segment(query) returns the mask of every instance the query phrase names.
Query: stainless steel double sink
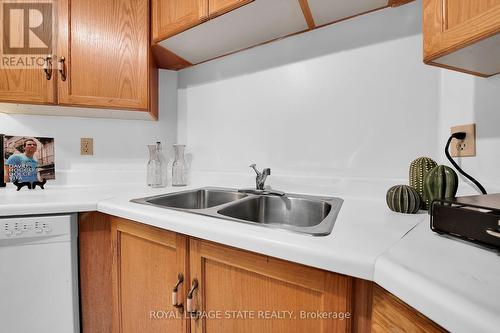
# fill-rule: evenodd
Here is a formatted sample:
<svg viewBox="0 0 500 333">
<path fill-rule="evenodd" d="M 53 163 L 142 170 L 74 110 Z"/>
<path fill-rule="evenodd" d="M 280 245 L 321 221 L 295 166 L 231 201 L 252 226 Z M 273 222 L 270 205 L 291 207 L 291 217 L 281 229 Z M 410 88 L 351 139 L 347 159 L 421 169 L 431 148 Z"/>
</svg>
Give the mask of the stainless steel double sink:
<svg viewBox="0 0 500 333">
<path fill-rule="evenodd" d="M 316 236 L 322 236 L 330 234 L 343 202 L 341 198 L 303 195 L 294 194 L 276 195 L 263 193 L 244 193 L 237 190 L 211 187 L 202 188 L 130 200 L 134 202 L 159 207 L 178 210 L 243 223 L 248 223 L 272 228 L 276 228 Z"/>
</svg>

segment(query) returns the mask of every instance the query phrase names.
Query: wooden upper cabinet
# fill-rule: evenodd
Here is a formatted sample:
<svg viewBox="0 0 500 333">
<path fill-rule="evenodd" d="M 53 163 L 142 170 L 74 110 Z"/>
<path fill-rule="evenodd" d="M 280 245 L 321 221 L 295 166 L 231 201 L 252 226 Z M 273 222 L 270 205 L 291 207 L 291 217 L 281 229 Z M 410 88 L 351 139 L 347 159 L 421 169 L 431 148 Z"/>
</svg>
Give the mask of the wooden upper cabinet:
<svg viewBox="0 0 500 333">
<path fill-rule="evenodd" d="M 144 225 L 116 217 L 111 217 L 111 236 L 113 247 L 113 262 L 112 266 L 113 288 L 113 332 L 118 333 L 154 332 L 177 333 L 187 332 L 188 319 L 172 306 L 172 291 L 178 280 L 178 274 L 182 273 L 186 280 L 178 287 L 179 302 L 184 302 L 183 296 L 187 294 L 187 237 L 171 232 Z"/>
<path fill-rule="evenodd" d="M 208 0 L 152 0 L 152 28 L 153 32 L 152 37 L 155 42 L 169 37 L 192 27 L 202 22 L 208 18 Z"/>
<path fill-rule="evenodd" d="M 48 4 L 46 0 L 35 0 L 33 6 L 40 6 L 37 1 L 52 11 L 52 23 L 42 27 L 42 31 L 52 30 L 51 38 L 52 48 L 46 54 L 52 56 L 52 66 L 51 77 L 47 76 L 42 67 L 13 69 L 0 66 L 0 102 L 39 104 L 49 104 L 95 108 L 94 110 L 86 110 L 67 108 L 4 108 L 3 112 L 102 117 L 109 117 L 139 119 L 156 119 L 158 115 L 158 71 L 150 49 L 150 25 L 149 12 L 150 8 L 148 0 L 62 0 Z M 46 56 L 39 51 L 36 56 L 41 57 L 37 62 L 42 63 Z M 22 32 L 22 24 L 18 24 L 16 29 Z M 50 22 L 43 11 L 44 22 Z M 27 6 L 14 3 L 6 6 Z M 8 7 L 2 6 L 0 10 L 1 16 L 3 9 Z M 111 113 L 107 110 L 118 110 Z"/>
<path fill-rule="evenodd" d="M 58 92 L 59 104 L 115 109 L 130 109 L 156 112 L 154 104 L 155 74 L 149 49 L 149 0 L 60 0 L 59 5 L 59 29 L 58 64 L 65 73 L 58 73 Z M 62 63 L 61 57 L 65 57 Z"/>
<path fill-rule="evenodd" d="M 193 294 L 193 309 L 205 315 L 200 318 L 191 320 L 191 333 L 237 332 L 242 333 L 269 332 L 280 332 L 295 333 L 312 332 L 323 333 L 351 331 L 351 318 L 342 317 L 351 312 L 352 278 L 240 250 L 196 239 L 190 239 L 190 256 L 191 284 L 197 279 L 198 285 Z M 321 319 L 317 317 L 318 312 L 331 316 L 327 319 Z"/>
<path fill-rule="evenodd" d="M 209 17 L 212 18 L 226 13 L 230 11 L 240 7 L 253 1 L 255 0 L 209 0 Z"/>
<path fill-rule="evenodd" d="M 166 49 L 185 60 L 188 65 L 196 64 L 241 50 L 308 29 L 308 26 L 302 12 L 300 4 L 297 0 L 255 0 L 245 5 L 170 37 L 158 42 L 158 46 Z M 226 2 L 215 2 L 220 5 L 230 3 Z"/>
<path fill-rule="evenodd" d="M 491 76 L 500 72 L 500 0 L 423 0 L 424 62 L 482 76 Z"/>
<path fill-rule="evenodd" d="M 321 0 L 171 0 L 152 0 L 153 6 L 152 22 L 153 30 L 153 43 L 155 43 L 155 58 L 161 68 L 178 70 L 266 43 L 365 13 L 391 6 L 399 6 L 412 0 L 366 0 L 360 1 L 338 0 L 333 1 Z"/>
</svg>

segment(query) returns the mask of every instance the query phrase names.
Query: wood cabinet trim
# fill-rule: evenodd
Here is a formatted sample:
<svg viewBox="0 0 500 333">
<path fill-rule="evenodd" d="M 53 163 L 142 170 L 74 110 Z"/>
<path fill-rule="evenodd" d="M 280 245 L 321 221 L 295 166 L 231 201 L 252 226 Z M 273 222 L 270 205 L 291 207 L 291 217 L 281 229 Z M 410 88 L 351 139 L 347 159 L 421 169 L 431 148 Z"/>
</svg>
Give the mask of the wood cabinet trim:
<svg viewBox="0 0 500 333">
<path fill-rule="evenodd" d="M 112 256 L 112 262 L 111 269 L 112 273 L 111 277 L 112 283 L 111 282 L 112 298 L 112 324 L 113 332 L 123 332 L 120 318 L 122 317 L 121 310 L 121 292 L 120 294 L 121 286 L 121 282 L 120 274 L 121 276 L 121 271 L 119 267 L 120 247 L 119 245 L 120 241 L 120 236 L 118 232 L 117 225 L 116 221 L 112 221 L 113 218 L 111 218 L 111 234 Z"/>
<path fill-rule="evenodd" d="M 407 4 L 414 1 L 415 0 L 389 0 L 388 6 L 392 7 L 396 7 Z"/>
<path fill-rule="evenodd" d="M 252 272 L 265 275 L 271 278 L 276 279 L 281 281 L 292 282 L 297 285 L 318 291 L 324 291 L 326 286 L 325 275 L 326 271 L 321 270 L 307 266 L 282 260 L 256 253 L 238 249 L 203 240 L 195 239 L 191 238 L 190 245 L 190 249 L 200 256 L 204 258 Z"/>
<path fill-rule="evenodd" d="M 175 248 L 177 247 L 177 234 L 173 232 L 142 224 L 132 221 L 123 218 L 113 217 L 112 222 L 114 230 L 125 233 L 135 236 L 147 239 L 151 241 L 168 247 Z"/>
<path fill-rule="evenodd" d="M 167 27 L 160 27 L 158 22 L 161 22 L 161 12 L 158 7 L 158 2 L 163 0 L 151 0 L 152 12 L 152 42 L 156 43 L 173 36 L 181 32 L 189 29 L 202 23 L 207 20 L 209 16 L 208 11 L 208 0 L 197 0 L 197 6 L 198 10 L 196 14 L 185 15 L 184 17 L 174 22 L 169 23 Z"/>
<path fill-rule="evenodd" d="M 152 52 L 157 66 L 161 68 L 165 68 L 173 70 L 180 70 L 192 66 L 193 64 L 167 49 L 159 45 L 152 45 Z"/>
<path fill-rule="evenodd" d="M 353 326 L 352 331 L 355 333 L 371 332 L 372 303 L 373 299 L 373 282 L 371 281 L 355 278 L 353 284 Z"/>
<path fill-rule="evenodd" d="M 78 239 L 79 249 L 79 272 L 81 319 L 81 327 L 83 332 L 112 332 L 112 319 L 113 315 L 112 310 L 113 291 L 112 290 L 112 270 L 113 264 L 111 230 L 110 216 L 102 213 L 95 212 L 79 213 L 79 235 Z"/>
<path fill-rule="evenodd" d="M 310 29 L 314 29 L 316 26 L 314 19 L 309 6 L 308 0 L 298 0 L 300 4 L 303 14 L 309 28 Z"/>
<path fill-rule="evenodd" d="M 395 296 L 378 285 L 373 284 L 372 326 L 370 330 L 374 333 L 396 332 L 400 332 L 442 333 L 447 331 L 419 312 L 405 303 Z"/>
<path fill-rule="evenodd" d="M 465 69 L 447 65 L 445 64 L 438 63 L 433 61 L 431 61 L 425 64 L 429 65 L 442 68 L 459 72 L 484 78 L 487 78 L 495 75 L 500 74 L 500 72 L 498 73 L 489 74 L 485 74 Z"/>
<path fill-rule="evenodd" d="M 212 19 L 218 16 L 222 15 L 246 5 L 256 0 L 208 0 L 208 15 L 210 19 Z M 218 2 L 222 2 L 223 4 L 212 5 Z M 215 8 L 211 7 L 215 5 Z"/>
</svg>

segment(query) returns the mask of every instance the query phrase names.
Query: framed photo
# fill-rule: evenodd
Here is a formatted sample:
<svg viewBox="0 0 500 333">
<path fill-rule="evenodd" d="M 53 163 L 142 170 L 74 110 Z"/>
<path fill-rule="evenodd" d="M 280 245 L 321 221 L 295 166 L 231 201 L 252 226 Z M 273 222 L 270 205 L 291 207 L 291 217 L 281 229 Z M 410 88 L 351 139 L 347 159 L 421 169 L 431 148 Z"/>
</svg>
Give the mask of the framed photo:
<svg viewBox="0 0 500 333">
<path fill-rule="evenodd" d="M 16 180 L 20 182 L 31 182 L 55 179 L 55 159 L 54 138 L 40 137 L 34 137 L 14 136 L 4 135 L 4 182 L 12 182 Z"/>
</svg>

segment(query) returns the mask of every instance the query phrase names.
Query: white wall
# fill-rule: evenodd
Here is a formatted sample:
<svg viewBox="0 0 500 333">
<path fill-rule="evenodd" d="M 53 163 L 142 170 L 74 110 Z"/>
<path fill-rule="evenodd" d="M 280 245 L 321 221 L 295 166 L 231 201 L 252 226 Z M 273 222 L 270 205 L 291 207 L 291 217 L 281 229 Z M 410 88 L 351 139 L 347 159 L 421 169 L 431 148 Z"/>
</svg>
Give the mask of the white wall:
<svg viewBox="0 0 500 333">
<path fill-rule="evenodd" d="M 476 123 L 477 138 L 476 147 L 476 157 L 458 158 L 457 162 L 470 174 L 483 184 L 488 191 L 500 191 L 500 75 L 495 76 L 487 79 L 451 71 L 443 70 L 441 80 L 441 108 L 439 125 L 439 148 L 443 150 L 450 133 L 450 127 L 463 124 Z M 442 163 L 449 164 L 442 154 Z"/>
<path fill-rule="evenodd" d="M 359 182 L 375 178 L 407 178 L 408 165 L 413 158 L 426 154 L 446 164 L 442 151 L 452 125 L 477 122 L 477 158 L 462 158 L 463 167 L 486 185 L 488 190 L 500 189 L 500 76 L 484 79 L 424 65 L 421 60 L 421 2 L 417 2 L 394 9 L 387 9 L 245 51 L 179 72 L 160 71 L 160 118 L 159 122 L 13 115 L 0 114 L 0 133 L 23 135 L 54 136 L 56 140 L 58 183 L 69 183 L 72 172 L 88 174 L 83 183 L 90 181 L 96 169 L 113 181 L 132 169 L 140 182 L 144 176 L 144 165 L 147 159 L 146 144 L 160 140 L 169 145 L 176 141 L 187 143 L 193 171 L 233 172 L 248 175 L 248 182 L 252 180 L 249 164 L 254 161 L 261 167 L 272 166 L 274 175 L 317 176 L 315 182 L 319 184 L 329 177 L 349 177 L 360 178 Z M 94 137 L 95 154 L 92 158 L 79 156 L 79 137 Z M 384 191 L 387 185 L 381 182 L 377 191 Z M 312 179 L 306 178 L 303 182 L 310 184 Z"/>
<path fill-rule="evenodd" d="M 387 9 L 261 46 L 181 71 L 178 80 L 178 97 L 179 141 L 184 141 L 192 155 L 192 170 L 197 171 L 224 171 L 250 173 L 246 166 L 255 161 L 259 167 L 271 167 L 276 174 L 310 175 L 322 177 L 361 177 L 407 178 L 409 164 L 415 158 L 422 155 L 437 156 L 440 69 L 422 64 L 421 4 L 419 2 L 393 9 Z"/>
<path fill-rule="evenodd" d="M 159 121 L 146 121 L 88 118 L 44 116 L 12 115 L 0 113 L 0 133 L 15 135 L 55 137 L 57 183 L 64 184 L 69 182 L 78 183 L 78 179 L 72 179 L 74 173 L 81 177 L 85 177 L 83 183 L 92 182 L 92 176 L 98 177 L 100 172 L 112 182 L 120 178 L 121 173 L 137 172 L 137 177 L 143 179 L 148 156 L 146 145 L 161 141 L 166 145 L 170 145 L 175 142 L 177 135 L 177 73 L 169 71 L 160 71 L 159 80 L 160 97 L 159 102 Z M 94 156 L 80 156 L 80 137 L 94 137 Z M 95 182 L 107 182 L 102 177 Z"/>
</svg>

